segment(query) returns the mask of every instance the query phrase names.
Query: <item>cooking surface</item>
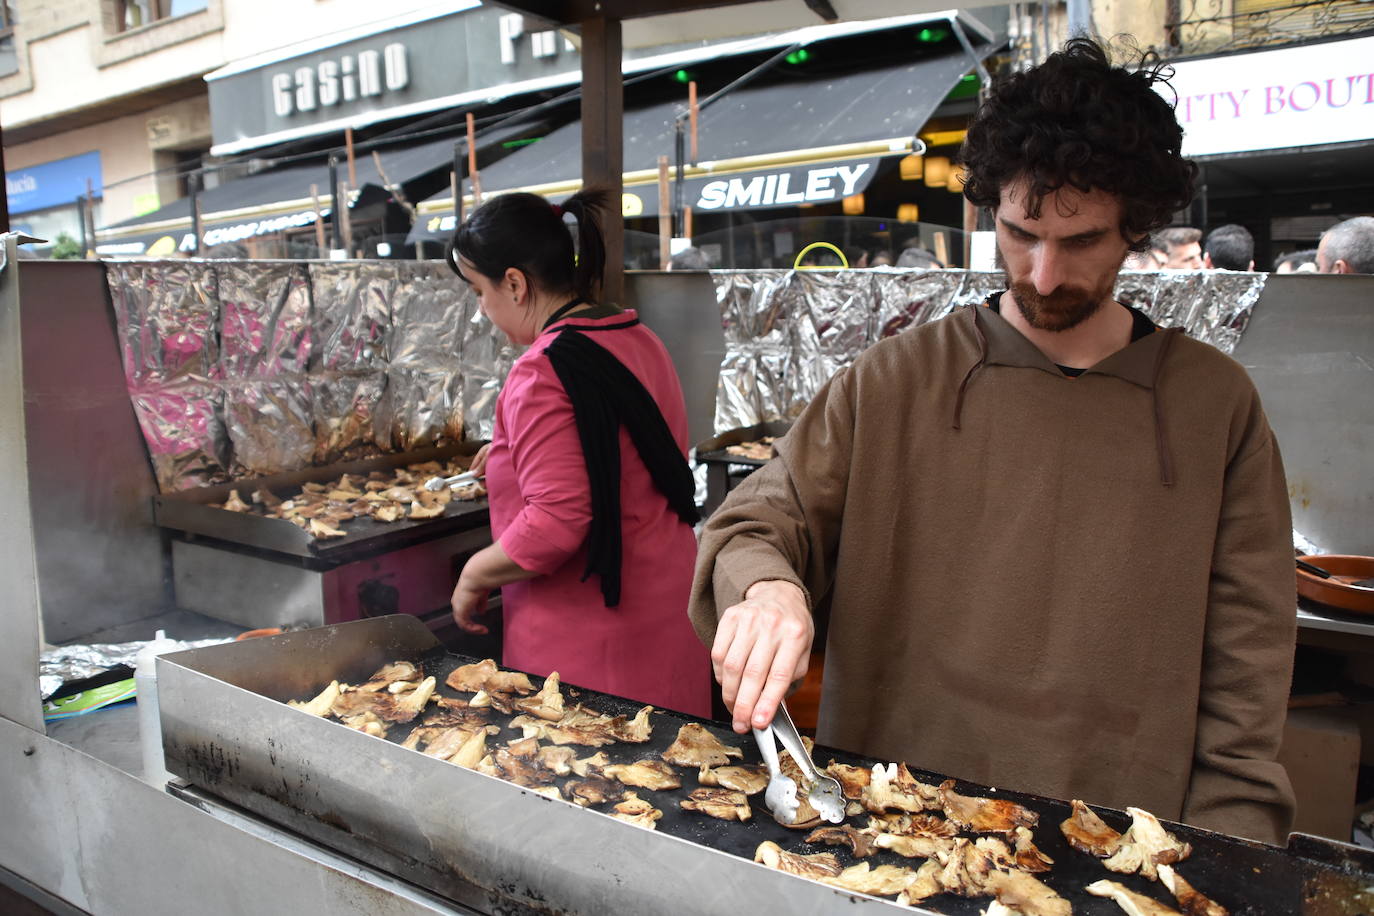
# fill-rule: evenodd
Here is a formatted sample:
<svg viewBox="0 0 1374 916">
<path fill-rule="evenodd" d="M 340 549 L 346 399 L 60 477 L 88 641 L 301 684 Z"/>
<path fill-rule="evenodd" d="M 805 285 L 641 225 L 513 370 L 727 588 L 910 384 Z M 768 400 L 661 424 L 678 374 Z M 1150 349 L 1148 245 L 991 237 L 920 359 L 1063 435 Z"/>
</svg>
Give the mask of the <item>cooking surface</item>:
<svg viewBox="0 0 1374 916">
<path fill-rule="evenodd" d="M 711 854 L 750 860 L 760 842 L 769 839 L 790 852 L 833 852 L 845 866 L 856 863 L 846 848 L 804 844 L 806 832 L 775 824 L 758 794 L 750 799 L 753 818 L 742 824 L 681 810 L 676 803 L 698 785 L 695 771 L 677 767 L 683 788 L 668 791 L 632 790 L 663 812 L 657 834 L 631 835 L 593 810 L 578 810 L 396 745 L 409 734 L 411 724 L 393 726 L 387 745 L 332 721 L 301 720 L 303 714 L 280 704 L 287 699 L 310 699 L 333 679 L 359 684 L 383 663 L 404 658 L 421 663 L 438 681 L 441 695 L 468 697 L 442 685 L 452 668 L 478 659 L 450 654 L 401 628 L 418 624 L 383 618 L 220 647 L 172 656 L 173 664 L 198 656 L 214 663 L 188 665 L 259 695 L 232 697 L 227 684 L 199 683 L 164 718 L 170 768 L 202 786 L 368 862 L 405 872 L 410 879 L 460 900 L 444 875 L 455 875 L 488 888 L 480 866 L 520 875 L 525 899 L 560 896 L 525 875 L 542 873 L 543 863 L 521 859 L 523 848 L 543 842 L 559 849 L 558 858 L 573 855 L 558 837 L 589 847 L 579 852 L 609 873 L 643 866 L 618 862 L 617 844 L 656 863 L 664 856 L 688 858 L 694 867 L 729 870 Z M 1198 889 L 1237 914 L 1302 912 L 1309 895 L 1352 896 L 1369 885 L 1374 871 L 1360 852 L 1352 860 L 1325 854 L 1336 865 L 1318 863 L 1317 851 L 1339 848 L 1319 840 L 1304 855 L 1177 825 L 1166 825 L 1194 849 L 1177 871 Z M 1051 871 L 1037 876 L 1071 902 L 1076 913 L 1117 914 L 1116 903 L 1086 895 L 1082 887 L 1104 877 L 1172 905 L 1165 888 L 1142 877 L 1109 873 L 1096 858 L 1069 849 L 1057 826 L 1070 812 L 1066 802 L 958 783 L 956 789 L 967 795 L 1014 799 L 1041 816 L 1034 830 L 1036 845 L 1056 862 Z M 642 745 L 614 744 L 601 749 L 617 764 L 659 755 L 674 740 L 681 724 L 703 720 L 656 710 L 650 740 Z M 634 716 L 640 703 L 563 685 L 565 699 L 608 714 Z M 985 909 L 990 899 L 937 895 L 921 905 L 924 912 L 973 915 Z M 787 889 L 818 906 L 848 898 L 813 882 L 783 876 Z M 467 821 L 521 809 L 534 814 L 500 834 L 482 833 Z M 720 723 L 703 723 L 721 740 L 744 750 L 744 764 L 761 762 L 751 736 L 738 736 Z M 813 756 L 822 767 L 831 760 L 869 767 L 875 760 L 820 747 Z M 434 813 L 415 811 L 416 798 L 424 806 L 460 805 L 459 811 L 438 818 L 439 827 L 416 825 Z M 632 882 L 610 873 L 576 877 L 589 885 L 604 878 L 618 895 Z M 882 851 L 864 862 L 917 867 L 921 862 Z M 747 883 L 772 887 L 762 867 L 741 864 Z M 1124 813 L 1094 808 L 1108 824 L 1124 832 L 1130 821 Z M 523 734 L 508 728 L 487 742 L 492 749 Z M 668 844 L 673 838 L 703 847 L 704 858 Z M 636 894 L 673 893 L 653 879 Z M 915 778 L 938 785 L 942 777 L 913 768 Z M 216 718 L 196 735 L 187 727 L 198 719 Z M 299 749 L 299 767 L 280 759 Z M 860 814 L 847 822 L 862 828 L 868 817 Z M 405 634 L 387 646 L 387 630 Z M 546 825 L 556 836 L 531 836 Z M 574 746 L 581 758 L 599 750 Z M 265 739 L 255 735 L 264 722 L 270 728 Z M 510 718 L 495 712 L 493 720 L 501 725 Z"/>
</svg>

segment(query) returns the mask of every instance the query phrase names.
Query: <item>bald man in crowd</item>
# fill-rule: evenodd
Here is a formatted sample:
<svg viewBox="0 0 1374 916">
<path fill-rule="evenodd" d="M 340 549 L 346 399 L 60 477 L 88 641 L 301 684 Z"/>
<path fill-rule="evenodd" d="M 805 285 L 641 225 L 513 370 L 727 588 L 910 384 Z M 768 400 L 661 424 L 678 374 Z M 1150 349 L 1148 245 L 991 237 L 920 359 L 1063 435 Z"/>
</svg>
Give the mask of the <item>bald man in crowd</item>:
<svg viewBox="0 0 1374 916">
<path fill-rule="evenodd" d="M 1323 233 L 1317 251 L 1317 267 L 1320 273 L 1351 273 L 1374 274 L 1374 217 L 1361 216 L 1349 219 L 1337 224 Z"/>
</svg>

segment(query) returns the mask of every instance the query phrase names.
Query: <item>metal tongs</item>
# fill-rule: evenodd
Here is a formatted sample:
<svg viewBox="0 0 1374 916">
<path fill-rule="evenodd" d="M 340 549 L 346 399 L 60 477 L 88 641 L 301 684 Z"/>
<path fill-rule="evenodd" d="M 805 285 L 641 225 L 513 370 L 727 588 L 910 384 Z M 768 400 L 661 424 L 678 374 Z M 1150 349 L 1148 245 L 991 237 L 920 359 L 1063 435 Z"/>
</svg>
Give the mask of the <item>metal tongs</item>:
<svg viewBox="0 0 1374 916">
<path fill-rule="evenodd" d="M 765 792 L 765 803 L 778 823 L 789 826 L 796 824 L 800 805 L 798 784 L 780 770 L 777 749 L 777 742 L 790 754 L 801 770 L 807 785 L 805 798 L 822 818 L 832 823 L 841 823 L 844 819 L 845 801 L 840 784 L 833 778 L 818 771 L 810 757 L 784 703 L 780 703 L 771 725 L 763 729 L 753 728 L 754 736 L 771 777 Z"/>
<path fill-rule="evenodd" d="M 424 489 L 433 492 L 437 492 L 445 488 L 450 488 L 473 482 L 479 479 L 478 475 L 471 471 L 467 471 L 451 477 L 432 477 L 424 483 Z"/>
</svg>

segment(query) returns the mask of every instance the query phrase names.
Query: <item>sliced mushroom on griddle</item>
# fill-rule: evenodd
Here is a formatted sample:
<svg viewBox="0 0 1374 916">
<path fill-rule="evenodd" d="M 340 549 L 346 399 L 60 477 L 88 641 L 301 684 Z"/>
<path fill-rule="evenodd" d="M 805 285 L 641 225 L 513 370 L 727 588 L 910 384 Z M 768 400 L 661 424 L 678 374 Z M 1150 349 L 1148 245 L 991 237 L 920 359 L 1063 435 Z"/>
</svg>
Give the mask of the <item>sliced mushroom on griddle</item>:
<svg viewBox="0 0 1374 916">
<path fill-rule="evenodd" d="M 943 892 L 939 877 L 943 868 L 937 860 L 929 859 L 917 869 L 915 879 L 898 896 L 896 902 L 903 906 L 910 906 L 922 902 L 930 897 Z"/>
<path fill-rule="evenodd" d="M 837 875 L 819 879 L 823 883 L 855 892 L 873 895 L 894 895 L 903 892 L 917 880 L 917 873 L 914 869 L 886 864 L 873 868 L 866 862 L 846 868 Z"/>
<path fill-rule="evenodd" d="M 341 718 L 358 715 L 366 711 L 371 711 L 380 718 L 389 722 L 408 722 L 414 719 L 424 708 L 435 687 L 435 678 L 427 677 L 414 690 L 401 694 L 382 692 L 365 691 L 341 685 L 340 694 L 331 706 L 333 714 Z"/>
<path fill-rule="evenodd" d="M 826 774 L 834 778 L 840 783 L 843 794 L 847 799 L 856 800 L 863 798 L 864 789 L 869 785 L 873 773 L 869 768 L 842 764 L 838 763 L 832 759 L 824 770 Z"/>
<path fill-rule="evenodd" d="M 618 801 L 625 797 L 625 786 L 620 782 L 600 775 L 594 768 L 586 778 L 567 781 L 563 787 L 564 796 L 573 803 L 583 807 Z"/>
<path fill-rule="evenodd" d="M 538 754 L 539 743 L 534 739 L 524 739 L 497 750 L 493 755 L 493 760 L 501 778 L 527 788 L 536 788 L 554 783 L 555 775 L 539 761 Z"/>
<path fill-rule="evenodd" d="M 1054 860 L 1046 855 L 1034 844 L 1032 831 L 1025 827 L 1017 827 L 1014 833 L 1014 860 L 1016 867 L 1027 872 L 1034 873 L 1049 871 L 1053 865 Z"/>
<path fill-rule="evenodd" d="M 385 738 L 387 731 L 388 725 L 370 711 L 365 711 L 357 715 L 343 718 L 340 720 L 350 728 L 378 737 Z"/>
<path fill-rule="evenodd" d="M 873 844 L 880 848 L 889 850 L 907 858 L 932 858 L 948 852 L 954 845 L 954 839 L 939 837 L 902 835 L 885 833 L 877 833 Z"/>
<path fill-rule="evenodd" d="M 1082 800 L 1074 799 L 1071 803 L 1072 812 L 1070 817 L 1061 822 L 1060 829 L 1070 846 L 1079 851 L 1102 858 L 1106 858 L 1116 853 L 1121 845 L 1121 834 L 1106 824 Z"/>
<path fill-rule="evenodd" d="M 1049 887 L 1029 873 L 1015 869 L 1007 871 L 996 871 L 989 875 L 985 885 L 988 891 L 1002 905 L 1023 916 L 1071 916 L 1072 910 L 1070 903 Z"/>
<path fill-rule="evenodd" d="M 626 765 L 609 765 L 602 768 L 602 772 L 605 776 L 616 779 L 626 785 L 654 790 L 664 790 L 680 788 L 682 784 L 680 778 L 670 765 L 661 760 L 649 758 L 640 760 L 635 763 Z"/>
<path fill-rule="evenodd" d="M 573 772 L 572 767 L 576 753 L 574 749 L 570 747 L 544 746 L 539 749 L 538 758 L 540 762 L 557 776 L 567 776 Z"/>
<path fill-rule="evenodd" d="M 423 672 L 419 667 L 409 661 L 397 661 L 386 665 L 376 671 L 365 684 L 359 685 L 358 690 L 375 692 L 384 690 L 393 693 L 397 693 L 412 689 L 423 679 Z M 393 689 L 394 685 L 399 683 L 407 685 L 400 689 Z"/>
<path fill-rule="evenodd" d="M 322 718 L 329 715 L 334 703 L 340 696 L 340 685 L 338 681 L 331 681 L 330 685 L 315 697 L 307 701 L 298 701 L 294 700 L 288 701 L 288 706 Z"/>
<path fill-rule="evenodd" d="M 478 769 L 479 765 L 486 757 L 486 738 L 493 727 L 479 728 L 470 735 L 462 746 L 449 758 L 449 762 L 470 769 Z"/>
<path fill-rule="evenodd" d="M 848 847 L 855 858 L 867 858 L 878 850 L 875 844 L 876 832 L 868 830 L 859 830 L 848 824 L 835 826 L 823 826 L 814 830 L 804 838 L 807 843 L 822 843 L 827 845 Z"/>
<path fill-rule="evenodd" d="M 558 722 L 565 714 L 564 702 L 560 689 L 560 680 L 556 670 L 548 676 L 539 692 L 532 696 L 513 701 L 514 709 L 530 714 L 547 721 Z"/>
<path fill-rule="evenodd" d="M 423 754 L 441 759 L 448 760 L 464 746 L 475 732 L 480 731 L 487 734 L 487 726 L 481 725 L 473 726 L 457 726 L 444 729 L 438 734 L 428 739 Z M 493 727 L 493 731 L 499 731 Z"/>
<path fill-rule="evenodd" d="M 792 874 L 815 879 L 838 876 L 842 870 L 840 863 L 832 853 L 821 853 L 806 855 L 788 852 L 771 841 L 765 841 L 757 847 L 754 860 L 768 867 Z"/>
<path fill-rule="evenodd" d="M 987 883 L 991 875 L 997 870 L 992 852 L 986 846 L 980 847 L 968 838 L 958 838 L 948 841 L 949 847 L 935 856 L 943 865 L 938 879 L 945 892 L 967 897 L 976 897 L 989 895 Z"/>
<path fill-rule="evenodd" d="M 1149 897 L 1135 892 L 1116 882 L 1104 879 L 1088 885 L 1084 888 L 1090 895 L 1113 899 L 1128 916 L 1180 916 L 1178 911 Z"/>
<path fill-rule="evenodd" d="M 738 747 L 725 745 L 713 734 L 700 724 L 688 723 L 681 727 L 675 740 L 661 755 L 664 760 L 679 766 L 698 768 L 728 764 L 730 758 L 743 758 L 743 751 Z"/>
<path fill-rule="evenodd" d="M 1174 895 L 1184 916 L 1230 916 L 1227 909 L 1199 892 L 1168 864 L 1160 864 L 1157 869 L 1160 882 Z"/>
<path fill-rule="evenodd" d="M 920 782 L 912 776 L 905 764 L 890 763 L 886 765 L 877 764 L 872 767 L 869 783 L 861 790 L 861 802 L 868 811 L 877 812 L 893 810 L 918 813 L 928 810 L 938 810 L 940 806 L 938 792 L 935 787 Z"/>
<path fill-rule="evenodd" d="M 743 792 L 747 795 L 754 795 L 766 790 L 769 777 L 766 767 L 759 765 L 750 766 L 720 766 L 713 768 L 701 767 L 698 774 L 698 781 L 701 785 L 721 787 Z"/>
<path fill-rule="evenodd" d="M 695 789 L 690 793 L 688 798 L 679 802 L 680 807 L 685 810 L 699 812 L 718 819 L 746 821 L 752 816 L 745 793 L 725 789 L 704 787 Z"/>
<path fill-rule="evenodd" d="M 941 838 L 949 838 L 958 835 L 958 828 L 946 819 L 935 814 L 911 814 L 903 812 L 870 813 L 869 824 L 877 832 L 906 836 Z"/>
<path fill-rule="evenodd" d="M 534 688 L 527 675 L 519 672 L 501 671 L 493 659 L 486 659 L 480 662 L 455 668 L 446 679 L 446 685 L 456 690 L 472 693 L 483 691 L 494 693 L 528 695 L 534 692 Z"/>
<path fill-rule="evenodd" d="M 318 539 L 324 539 L 342 537 L 347 536 L 347 533 L 331 525 L 326 521 L 320 518 L 312 518 L 307 529 L 312 536 Z"/>
<path fill-rule="evenodd" d="M 613 806 L 610 815 L 616 818 L 646 829 L 652 830 L 656 829 L 656 822 L 663 816 L 663 812 L 652 805 L 649 801 L 640 798 L 633 792 L 626 792 L 624 800 Z"/>
<path fill-rule="evenodd" d="M 573 744 L 597 747 L 619 742 L 640 743 L 647 741 L 651 733 L 649 718 L 653 706 L 644 706 L 632 721 L 623 716 L 610 717 L 585 709 L 579 705 L 574 707 L 557 723 L 546 722 L 527 715 L 517 717 L 510 722 L 511 727 L 522 729 L 526 737 L 538 737 L 558 745 Z"/>
<path fill-rule="evenodd" d="M 1108 869 L 1122 874 L 1139 873 L 1151 879 L 1156 878 L 1158 865 L 1171 864 L 1184 860 L 1191 854 L 1191 846 L 1165 830 L 1156 818 L 1149 812 L 1128 806 L 1127 811 L 1132 817 L 1132 825 L 1121 838 L 1120 846 L 1114 854 L 1102 863 Z"/>
<path fill-rule="evenodd" d="M 608 756 L 601 750 L 589 756 L 575 759 L 569 764 L 573 773 L 580 777 L 587 777 L 590 769 L 603 767 L 610 762 Z"/>
<path fill-rule="evenodd" d="M 466 702 L 450 700 L 446 698 L 437 698 L 438 708 L 426 714 L 422 721 L 423 725 L 446 727 L 486 725 L 492 720 L 488 709 L 469 706 Z"/>
<path fill-rule="evenodd" d="M 977 833 L 1012 834 L 1017 826 L 1033 827 L 1038 821 L 1038 814 L 1010 800 L 964 796 L 954 791 L 954 780 L 946 780 L 939 788 L 939 797 L 946 816 L 963 829 Z"/>
</svg>

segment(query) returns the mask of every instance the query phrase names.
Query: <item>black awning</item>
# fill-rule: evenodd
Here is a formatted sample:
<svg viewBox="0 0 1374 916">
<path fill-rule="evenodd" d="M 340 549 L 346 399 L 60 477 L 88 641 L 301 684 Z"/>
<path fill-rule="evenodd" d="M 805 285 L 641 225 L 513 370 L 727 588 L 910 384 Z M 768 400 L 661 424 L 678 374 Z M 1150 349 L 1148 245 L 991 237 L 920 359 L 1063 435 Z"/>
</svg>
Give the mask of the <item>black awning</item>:
<svg viewBox="0 0 1374 916">
<path fill-rule="evenodd" d="M 313 222 L 312 184 L 322 201 L 321 213 L 328 214 L 330 188 L 328 162 L 326 157 L 311 161 L 258 172 L 201 192 L 199 196 L 206 246 L 279 231 Z M 177 243 L 171 250 L 194 250 L 194 240 L 186 242 L 191 226 L 190 198 L 182 198 L 157 210 L 98 229 L 97 252 L 109 255 L 140 255 L 156 241 L 171 236 Z M 377 150 L 388 182 L 405 188 L 426 178 L 421 194 L 434 188 L 433 176 L 438 173 L 445 185 L 452 166 L 455 143 L 467 144 L 464 135 L 451 135 L 421 143 Z M 356 190 L 385 186 L 370 151 L 355 156 Z M 526 123 L 493 129 L 478 135 L 478 150 L 491 147 L 538 128 Z M 347 182 L 347 164 L 340 158 L 339 179 Z"/>
<path fill-rule="evenodd" d="M 833 161 L 873 159 L 872 149 L 846 155 L 838 148 L 872 141 L 912 138 L 961 78 L 975 66 L 966 53 L 946 53 L 895 66 L 824 77 L 740 88 L 700 113 L 698 158 L 701 163 L 837 147 Z M 728 187 L 714 186 L 702 209 L 716 210 L 797 205 L 795 195 L 808 179 L 806 172 L 828 162 L 825 158 L 808 157 L 796 165 L 781 160 L 771 167 L 696 176 L 687 180 L 688 203 L 696 208 L 704 187 L 723 180 Z M 581 173 L 580 121 L 562 127 L 480 172 L 484 194 L 577 181 Z M 623 129 L 626 188 L 639 198 L 640 216 L 658 213 L 656 178 L 633 174 L 656 169 L 659 155 L 673 156 L 675 146 L 673 122 L 681 104 L 664 103 L 625 112 Z M 452 229 L 450 194 L 444 191 L 427 200 L 410 240 L 445 238 Z M 783 173 L 797 171 L 780 201 L 775 191 Z M 833 174 L 812 179 L 840 189 L 840 175 Z M 974 47 L 980 60 L 995 48 L 985 42 Z M 865 185 L 874 168 L 859 177 Z M 849 194 L 863 190 L 855 184 Z M 647 194 L 635 191 L 642 184 Z"/>
</svg>

